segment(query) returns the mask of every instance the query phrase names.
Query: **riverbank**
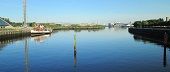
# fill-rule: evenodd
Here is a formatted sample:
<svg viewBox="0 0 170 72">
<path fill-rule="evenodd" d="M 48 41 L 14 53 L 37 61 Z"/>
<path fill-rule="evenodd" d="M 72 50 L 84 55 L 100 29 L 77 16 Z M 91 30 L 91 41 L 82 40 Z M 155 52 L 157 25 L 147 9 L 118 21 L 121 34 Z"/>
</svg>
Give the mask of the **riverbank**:
<svg viewBox="0 0 170 72">
<path fill-rule="evenodd" d="M 34 28 L 33 27 L 29 27 L 28 30 L 26 30 L 20 27 L 15 27 L 11 28 L 0 28 L 0 40 L 9 39 L 14 39 L 20 37 L 30 37 L 31 35 L 31 34 L 30 30 Z M 50 29 L 54 29 L 52 30 L 55 31 L 55 32 L 59 30 L 65 30 L 63 31 L 68 30 L 74 30 L 76 32 L 80 32 L 81 30 L 96 31 L 101 30 L 106 28 L 102 27 L 55 27 L 57 28 L 52 28 Z M 48 28 L 49 28 L 51 27 L 49 27 L 45 26 Z"/>
<path fill-rule="evenodd" d="M 165 32 L 168 36 L 168 38 L 170 38 L 170 29 L 160 28 L 130 28 L 128 29 L 129 33 L 133 34 L 138 35 L 144 36 L 157 39 L 162 40 L 164 39 Z M 169 40 L 170 40 L 170 39 L 167 39 Z"/>
<path fill-rule="evenodd" d="M 67 25 L 55 24 L 41 24 L 43 25 L 47 28 L 49 28 L 55 30 L 82 30 L 95 29 L 103 29 L 106 27 L 103 25 L 94 25 L 96 24 L 92 25 L 88 25 L 74 24 Z"/>
<path fill-rule="evenodd" d="M 16 37 L 21 37 L 30 36 L 31 35 L 30 31 L 21 29 L 17 29 L 7 28 L 1 28 L 0 31 L 0 40 L 9 39 L 18 38 Z"/>
</svg>

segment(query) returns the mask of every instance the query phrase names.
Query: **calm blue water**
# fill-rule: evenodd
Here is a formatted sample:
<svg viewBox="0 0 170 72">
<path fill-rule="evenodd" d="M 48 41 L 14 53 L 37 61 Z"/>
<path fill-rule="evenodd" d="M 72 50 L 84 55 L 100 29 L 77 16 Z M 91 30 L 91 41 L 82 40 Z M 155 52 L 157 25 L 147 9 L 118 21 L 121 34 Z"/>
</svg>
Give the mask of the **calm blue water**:
<svg viewBox="0 0 170 72">
<path fill-rule="evenodd" d="M 136 40 L 133 35 L 129 33 L 127 29 L 115 28 L 111 28 L 113 29 L 107 29 L 96 31 L 88 31 L 86 30 L 78 32 L 70 31 L 58 31 L 50 35 L 40 36 L 36 37 L 32 37 L 20 39 L 4 41 L 1 41 L 0 48 L 0 72 L 170 72 L 170 58 L 169 56 L 170 52 L 168 48 L 166 48 L 166 56 L 165 56 L 164 52 L 164 47 L 155 43 L 152 43 L 148 41 Z M 74 41 L 75 43 L 74 36 L 76 33 L 76 43 L 74 48 Z"/>
</svg>

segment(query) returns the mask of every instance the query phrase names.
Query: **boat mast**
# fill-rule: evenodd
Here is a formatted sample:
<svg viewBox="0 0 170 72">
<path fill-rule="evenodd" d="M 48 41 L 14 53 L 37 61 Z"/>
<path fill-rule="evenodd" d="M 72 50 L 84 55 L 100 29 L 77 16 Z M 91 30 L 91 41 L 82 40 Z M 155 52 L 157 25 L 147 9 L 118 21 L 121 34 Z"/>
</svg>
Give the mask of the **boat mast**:
<svg viewBox="0 0 170 72">
<path fill-rule="evenodd" d="M 23 0 L 23 19 L 24 17 L 23 21 L 24 19 L 23 26 L 26 27 L 27 27 L 26 18 L 26 0 Z"/>
</svg>

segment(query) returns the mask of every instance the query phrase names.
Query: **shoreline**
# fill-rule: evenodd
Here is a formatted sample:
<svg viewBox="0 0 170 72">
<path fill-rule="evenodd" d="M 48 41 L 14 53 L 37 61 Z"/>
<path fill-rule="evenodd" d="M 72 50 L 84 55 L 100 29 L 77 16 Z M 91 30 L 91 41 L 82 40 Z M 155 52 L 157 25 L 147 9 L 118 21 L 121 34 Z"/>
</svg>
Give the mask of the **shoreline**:
<svg viewBox="0 0 170 72">
<path fill-rule="evenodd" d="M 15 28 L 1 28 L 0 31 L 0 40 L 9 39 L 14 39 L 20 37 L 27 37 L 31 36 L 31 31 L 29 30 L 30 31 L 26 30 L 22 30 L 21 28 L 17 28 L 13 27 Z M 86 30 L 97 30 L 106 29 L 104 28 L 93 28 L 95 27 L 92 28 L 88 27 L 90 28 L 85 27 L 87 28 L 58 28 L 52 29 L 56 31 L 57 30 L 73 30 L 77 31 Z M 31 27 L 30 29 L 32 29 Z"/>
<path fill-rule="evenodd" d="M 170 40 L 170 29 L 160 28 L 128 28 L 128 32 L 134 35 L 146 36 L 147 37 L 161 40 L 162 42 L 164 39 L 164 37 L 165 33 L 166 33 L 169 39 L 167 40 Z"/>
</svg>

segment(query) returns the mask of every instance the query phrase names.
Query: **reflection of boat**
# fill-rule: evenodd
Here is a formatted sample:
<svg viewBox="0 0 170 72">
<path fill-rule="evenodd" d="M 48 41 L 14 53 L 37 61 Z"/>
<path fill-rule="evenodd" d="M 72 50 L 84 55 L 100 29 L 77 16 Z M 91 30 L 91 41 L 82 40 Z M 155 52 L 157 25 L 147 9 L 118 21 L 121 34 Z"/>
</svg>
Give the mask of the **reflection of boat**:
<svg viewBox="0 0 170 72">
<path fill-rule="evenodd" d="M 47 35 L 43 35 L 31 37 L 34 38 L 32 39 L 38 42 L 44 42 L 45 39 L 51 36 L 49 34 L 45 34 Z"/>
<path fill-rule="evenodd" d="M 36 25 L 32 31 L 31 29 L 31 34 L 48 34 L 52 33 L 52 29 L 47 29 L 42 25 Z"/>
</svg>

